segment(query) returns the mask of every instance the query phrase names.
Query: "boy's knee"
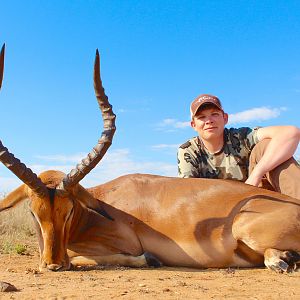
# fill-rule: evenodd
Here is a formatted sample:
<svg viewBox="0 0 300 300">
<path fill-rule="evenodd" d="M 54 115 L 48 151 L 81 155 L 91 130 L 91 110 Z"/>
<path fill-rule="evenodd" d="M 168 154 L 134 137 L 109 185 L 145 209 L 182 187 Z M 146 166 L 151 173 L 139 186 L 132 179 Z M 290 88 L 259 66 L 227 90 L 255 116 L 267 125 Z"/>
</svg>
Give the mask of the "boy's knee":
<svg viewBox="0 0 300 300">
<path fill-rule="evenodd" d="M 255 166 L 259 161 L 263 155 L 270 141 L 270 139 L 264 139 L 256 144 L 251 151 L 249 158 L 249 175 Z"/>
</svg>

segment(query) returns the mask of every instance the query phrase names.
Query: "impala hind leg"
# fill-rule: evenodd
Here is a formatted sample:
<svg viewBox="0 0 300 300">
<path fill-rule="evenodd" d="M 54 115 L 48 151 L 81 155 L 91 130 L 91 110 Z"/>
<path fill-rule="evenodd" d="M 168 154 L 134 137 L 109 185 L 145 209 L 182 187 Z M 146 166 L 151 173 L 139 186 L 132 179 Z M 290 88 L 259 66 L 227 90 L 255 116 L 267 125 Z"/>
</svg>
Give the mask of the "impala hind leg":
<svg viewBox="0 0 300 300">
<path fill-rule="evenodd" d="M 300 261 L 300 255 L 298 252 L 294 251 L 282 251 L 275 249 L 270 248 L 265 251 L 264 256 L 264 262 L 267 268 L 268 268 L 275 271 L 280 273 L 285 272 L 293 272 L 297 267 L 296 263 Z"/>
<path fill-rule="evenodd" d="M 118 265 L 130 267 L 161 267 L 162 263 L 155 256 L 148 252 L 146 252 L 140 256 L 136 256 L 121 254 L 116 254 L 104 256 L 76 256 L 71 259 L 71 264 L 75 266 L 101 265 Z"/>
</svg>

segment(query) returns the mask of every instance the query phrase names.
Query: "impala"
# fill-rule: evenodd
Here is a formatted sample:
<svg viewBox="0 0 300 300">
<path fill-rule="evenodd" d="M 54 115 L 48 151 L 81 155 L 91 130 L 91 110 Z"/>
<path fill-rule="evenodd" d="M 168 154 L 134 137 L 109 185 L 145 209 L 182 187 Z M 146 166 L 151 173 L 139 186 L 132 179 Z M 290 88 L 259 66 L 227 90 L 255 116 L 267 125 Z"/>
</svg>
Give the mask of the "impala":
<svg viewBox="0 0 300 300">
<path fill-rule="evenodd" d="M 84 188 L 79 183 L 100 161 L 111 144 L 115 130 L 115 116 L 101 83 L 99 55 L 97 50 L 94 68 L 94 86 L 96 97 L 102 112 L 104 127 L 101 138 L 91 152 L 67 175 L 59 171 L 46 171 L 38 176 L 18 159 L 0 142 L 0 161 L 25 183 L 5 197 L 0 203 L 0 211 L 11 208 L 28 198 L 30 203 L 30 210 L 36 225 L 40 254 L 39 269 L 56 271 L 69 269 L 73 265 L 115 264 L 138 267 L 164 265 L 169 266 L 203 268 L 216 267 L 252 267 L 265 265 L 269 268 L 281 272 L 293 271 L 300 257 L 300 201 L 277 193 L 229 180 L 199 179 L 184 179 L 142 174 L 127 175 L 91 188 Z M 0 89 L 2 84 L 4 65 L 4 54 L 5 48 L 3 45 L 0 60 Z"/>
</svg>

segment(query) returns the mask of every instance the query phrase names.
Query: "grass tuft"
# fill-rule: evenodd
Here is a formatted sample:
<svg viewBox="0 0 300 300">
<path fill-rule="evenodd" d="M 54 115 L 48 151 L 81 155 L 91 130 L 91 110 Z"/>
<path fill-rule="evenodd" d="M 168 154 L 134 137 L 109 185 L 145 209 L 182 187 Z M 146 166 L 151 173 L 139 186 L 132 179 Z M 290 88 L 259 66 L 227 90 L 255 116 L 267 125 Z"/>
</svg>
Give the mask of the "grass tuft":
<svg viewBox="0 0 300 300">
<path fill-rule="evenodd" d="M 7 254 L 17 254 L 22 255 L 27 254 L 31 251 L 32 243 L 35 245 L 36 235 L 34 226 L 33 221 L 28 207 L 28 203 L 29 202 L 25 201 L 17 206 L 6 211 L 0 212 L 0 253 Z M 0 197 L 0 200 L 4 197 Z"/>
</svg>

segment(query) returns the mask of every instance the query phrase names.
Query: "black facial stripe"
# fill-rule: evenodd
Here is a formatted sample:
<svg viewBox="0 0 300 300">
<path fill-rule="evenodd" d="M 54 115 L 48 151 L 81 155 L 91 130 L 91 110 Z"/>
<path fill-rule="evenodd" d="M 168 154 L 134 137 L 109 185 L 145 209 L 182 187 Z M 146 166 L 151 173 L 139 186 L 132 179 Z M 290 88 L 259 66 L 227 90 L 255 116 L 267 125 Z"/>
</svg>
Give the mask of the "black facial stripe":
<svg viewBox="0 0 300 300">
<path fill-rule="evenodd" d="M 54 204 L 55 195 L 56 191 L 55 187 L 54 189 L 52 188 L 46 188 L 48 189 L 51 206 L 52 205 Z"/>
</svg>

